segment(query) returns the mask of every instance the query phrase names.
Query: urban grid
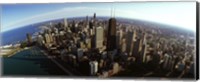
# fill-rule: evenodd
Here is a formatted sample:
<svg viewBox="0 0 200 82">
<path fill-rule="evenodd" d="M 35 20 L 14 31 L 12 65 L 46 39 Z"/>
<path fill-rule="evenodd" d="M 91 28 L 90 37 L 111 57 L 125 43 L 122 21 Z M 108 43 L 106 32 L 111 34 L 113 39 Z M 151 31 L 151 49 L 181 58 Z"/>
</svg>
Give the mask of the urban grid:
<svg viewBox="0 0 200 82">
<path fill-rule="evenodd" d="M 95 12 L 91 17 L 87 16 L 81 20 L 73 20 L 69 21 L 65 17 L 62 22 L 55 23 L 51 22 L 44 27 L 47 27 L 39 32 L 35 39 L 33 39 L 31 34 L 27 32 L 27 41 L 20 44 L 21 47 L 36 47 L 40 49 L 45 55 L 55 63 L 58 64 L 61 69 L 65 71 L 67 75 L 72 76 L 84 76 L 104 78 L 125 77 L 149 77 L 172 78 L 194 78 L 194 73 L 195 41 L 194 34 L 188 34 L 190 33 L 172 31 L 165 28 L 151 27 L 145 27 L 132 24 L 131 23 L 118 21 L 114 16 L 110 17 L 109 20 L 104 20 L 98 19 Z"/>
</svg>

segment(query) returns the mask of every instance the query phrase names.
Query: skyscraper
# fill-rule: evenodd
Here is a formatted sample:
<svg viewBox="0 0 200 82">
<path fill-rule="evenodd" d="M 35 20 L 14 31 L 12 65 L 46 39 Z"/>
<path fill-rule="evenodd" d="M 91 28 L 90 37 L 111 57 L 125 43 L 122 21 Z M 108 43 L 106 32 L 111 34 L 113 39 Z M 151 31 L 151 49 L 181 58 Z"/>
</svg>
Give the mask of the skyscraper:
<svg viewBox="0 0 200 82">
<path fill-rule="evenodd" d="M 93 24 L 90 20 L 89 25 L 89 33 L 91 37 L 94 33 L 93 32 Z"/>
<path fill-rule="evenodd" d="M 96 13 L 94 13 L 94 17 L 93 15 L 94 20 L 96 20 Z"/>
<path fill-rule="evenodd" d="M 95 75 L 98 71 L 98 62 L 96 61 L 91 61 L 89 62 L 90 68 L 90 75 Z"/>
<path fill-rule="evenodd" d="M 64 29 L 65 31 L 68 26 L 68 23 L 66 18 L 64 18 Z"/>
<path fill-rule="evenodd" d="M 73 19 L 72 24 L 71 30 L 73 34 L 74 32 L 75 34 L 76 30 L 75 21 Z"/>
<path fill-rule="evenodd" d="M 135 42 L 133 44 L 132 55 L 137 58 L 139 56 L 139 52 L 140 44 L 142 40 L 139 38 L 137 38 Z"/>
<path fill-rule="evenodd" d="M 42 46 L 43 42 L 43 38 L 42 35 L 39 34 L 37 37 L 37 41 L 40 46 Z"/>
<path fill-rule="evenodd" d="M 50 30 L 48 30 L 48 34 L 49 36 L 50 42 L 53 42 L 53 37 Z"/>
<path fill-rule="evenodd" d="M 107 51 L 114 51 L 112 50 L 116 49 L 116 19 L 114 18 L 110 18 L 109 21 L 108 29 L 107 42 Z"/>
<path fill-rule="evenodd" d="M 130 30 L 129 29 L 126 35 L 126 52 L 130 55 L 132 48 L 133 36 L 133 32 Z"/>
<path fill-rule="evenodd" d="M 48 44 L 50 43 L 50 38 L 48 33 L 45 33 L 44 38 L 45 36 L 45 43 Z"/>
<path fill-rule="evenodd" d="M 85 27 L 86 28 L 88 28 L 89 22 L 88 16 L 86 16 Z"/>
<path fill-rule="evenodd" d="M 95 44 L 96 48 L 100 48 L 103 47 L 103 31 L 104 31 L 102 27 L 97 27 L 95 31 L 96 31 L 95 34 L 96 32 L 95 37 L 95 43 L 96 45 Z"/>
<path fill-rule="evenodd" d="M 67 18 L 64 18 L 64 27 L 67 27 L 68 25 Z"/>
</svg>

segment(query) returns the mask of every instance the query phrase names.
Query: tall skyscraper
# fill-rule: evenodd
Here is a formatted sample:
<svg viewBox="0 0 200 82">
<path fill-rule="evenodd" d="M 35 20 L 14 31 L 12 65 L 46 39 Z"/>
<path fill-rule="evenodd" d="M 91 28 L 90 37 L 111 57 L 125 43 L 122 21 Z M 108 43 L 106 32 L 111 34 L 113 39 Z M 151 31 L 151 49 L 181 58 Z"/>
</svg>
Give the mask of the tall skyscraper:
<svg viewBox="0 0 200 82">
<path fill-rule="evenodd" d="M 68 26 L 68 23 L 66 18 L 64 18 L 64 29 L 65 31 Z"/>
<path fill-rule="evenodd" d="M 76 28 L 75 21 L 73 20 L 71 29 L 72 33 L 75 33 L 76 32 Z"/>
<path fill-rule="evenodd" d="M 92 24 L 93 22 L 93 30 L 92 28 L 93 32 L 95 32 L 97 26 L 96 17 L 96 13 L 94 13 L 93 19 Z M 92 33 L 94 34 L 96 33 Z"/>
<path fill-rule="evenodd" d="M 45 43 L 48 44 L 50 43 L 50 38 L 48 33 L 45 33 Z"/>
<path fill-rule="evenodd" d="M 116 19 L 114 18 L 110 18 L 109 21 L 108 29 L 107 42 L 107 51 L 114 51 L 112 50 L 116 49 Z"/>
<path fill-rule="evenodd" d="M 139 52 L 140 44 L 142 40 L 139 38 L 137 38 L 135 42 L 133 44 L 132 55 L 137 58 L 139 56 Z"/>
<path fill-rule="evenodd" d="M 95 31 L 96 31 L 95 34 L 96 32 L 95 37 L 95 43 L 96 45 L 95 44 L 96 48 L 102 48 L 103 46 L 103 31 L 104 31 L 102 27 L 97 27 Z"/>
<path fill-rule="evenodd" d="M 89 19 L 87 15 L 86 17 L 85 24 L 85 28 L 88 28 L 89 24 Z"/>
<path fill-rule="evenodd" d="M 144 44 L 143 44 L 141 52 L 141 56 L 143 56 L 141 58 L 143 59 L 141 59 L 143 63 L 146 62 L 146 58 L 147 54 L 148 50 L 147 52 L 148 45 Z"/>
<path fill-rule="evenodd" d="M 37 37 L 37 41 L 40 46 L 42 46 L 44 42 L 43 43 L 43 39 L 42 35 L 38 35 Z"/>
<path fill-rule="evenodd" d="M 68 25 L 67 18 L 64 18 L 64 27 L 67 27 Z"/>
<path fill-rule="evenodd" d="M 28 44 L 31 44 L 32 43 L 32 39 L 30 33 L 26 33 L 28 34 L 25 36 L 27 36 L 27 40 Z"/>
<path fill-rule="evenodd" d="M 132 52 L 131 53 L 132 48 L 133 36 L 133 32 L 130 30 L 129 29 L 126 35 L 126 51 L 128 54 L 129 56 Z"/>
<path fill-rule="evenodd" d="M 50 42 L 53 42 L 53 37 L 50 30 L 48 30 L 48 34 L 49 36 Z"/>
<path fill-rule="evenodd" d="M 94 20 L 96 20 L 96 13 L 94 13 L 94 17 L 93 15 Z"/>
<path fill-rule="evenodd" d="M 93 30 L 93 24 L 90 20 L 89 25 L 89 33 L 91 37 L 94 33 Z"/>
</svg>

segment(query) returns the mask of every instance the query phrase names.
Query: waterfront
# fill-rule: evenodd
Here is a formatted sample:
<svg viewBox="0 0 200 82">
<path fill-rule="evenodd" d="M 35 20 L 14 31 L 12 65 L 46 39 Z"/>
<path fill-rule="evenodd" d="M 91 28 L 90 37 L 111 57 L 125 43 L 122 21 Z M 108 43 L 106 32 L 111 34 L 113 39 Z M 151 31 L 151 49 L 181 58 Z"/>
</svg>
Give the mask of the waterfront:
<svg viewBox="0 0 200 82">
<path fill-rule="evenodd" d="M 35 47 L 33 47 L 28 49 L 27 49 L 17 53 L 11 57 L 6 57 L 2 58 L 3 64 L 3 76 L 13 76 L 17 75 L 22 76 L 31 76 L 38 75 L 36 76 L 54 75 L 54 76 L 59 75 L 69 75 L 64 72 L 54 63 L 45 56 L 40 50 Z"/>
</svg>

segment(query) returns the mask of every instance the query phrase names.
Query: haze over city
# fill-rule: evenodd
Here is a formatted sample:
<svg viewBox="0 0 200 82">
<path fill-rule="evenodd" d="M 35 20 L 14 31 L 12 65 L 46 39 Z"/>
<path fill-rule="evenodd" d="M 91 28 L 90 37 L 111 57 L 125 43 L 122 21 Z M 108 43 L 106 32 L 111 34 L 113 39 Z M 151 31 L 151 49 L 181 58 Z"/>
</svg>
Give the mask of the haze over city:
<svg viewBox="0 0 200 82">
<path fill-rule="evenodd" d="M 79 77 L 108 78 L 122 77 L 131 78 L 140 78 L 144 79 L 148 78 L 171 79 L 194 79 L 199 75 L 195 75 L 196 69 L 195 70 L 196 62 L 196 18 L 196 2 L 144 2 L 136 2 L 134 3 L 70 3 L 48 4 L 8 4 L 2 6 L 2 19 L 3 26 L 2 30 L 1 53 L 3 64 L 1 67 L 3 67 L 2 74 L 3 76 L 18 75 L 23 75 L 30 76 L 34 75 L 39 76 L 72 76 Z M 189 11 L 189 15 L 185 13 Z"/>
<path fill-rule="evenodd" d="M 197 8 L 193 5 L 196 3 L 188 2 L 168 2 L 164 3 L 152 2 L 144 3 L 146 2 L 138 2 L 134 3 L 84 3 L 72 3 L 52 4 L 4 4 L 0 7 L 2 7 L 2 26 L 1 31 L 3 32 L 31 24 L 57 19 L 59 19 L 65 17 L 69 18 L 74 17 L 87 16 L 85 15 L 91 16 L 94 12 L 98 13 L 98 16 L 111 16 L 111 9 L 114 9 L 115 15 L 116 17 L 120 17 L 127 18 L 144 20 L 164 24 L 170 25 L 191 30 L 195 32 L 196 30 L 196 12 L 195 8 Z"/>
</svg>

